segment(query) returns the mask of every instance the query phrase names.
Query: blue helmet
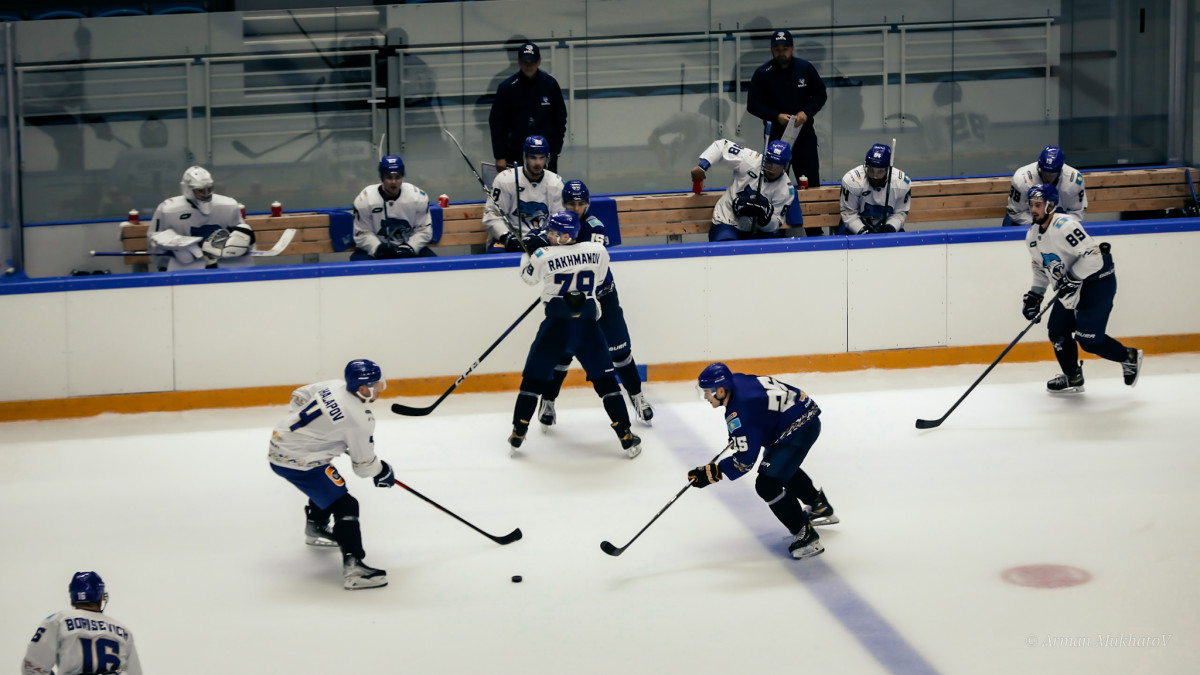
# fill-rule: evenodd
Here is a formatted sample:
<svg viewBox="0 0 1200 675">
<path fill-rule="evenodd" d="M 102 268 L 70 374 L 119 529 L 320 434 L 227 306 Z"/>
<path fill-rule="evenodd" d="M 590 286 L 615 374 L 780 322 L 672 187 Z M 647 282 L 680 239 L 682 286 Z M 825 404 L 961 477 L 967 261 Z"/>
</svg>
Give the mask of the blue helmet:
<svg viewBox="0 0 1200 675">
<path fill-rule="evenodd" d="M 791 146 L 787 143 L 781 140 L 771 141 L 766 150 L 766 154 L 764 158 L 766 162 L 777 164 L 785 166 L 789 165 L 791 158 Z"/>
<path fill-rule="evenodd" d="M 1027 199 L 1031 202 L 1035 197 L 1043 199 L 1047 204 L 1047 213 L 1053 212 L 1055 206 L 1057 205 L 1059 196 L 1057 188 L 1051 184 L 1039 183 L 1029 188 L 1027 192 Z"/>
<path fill-rule="evenodd" d="M 72 604 L 87 603 L 101 604 L 106 597 L 105 585 L 101 577 L 93 571 L 79 572 L 75 574 L 69 584 L 70 601 Z"/>
<path fill-rule="evenodd" d="M 369 386 L 382 380 L 382 370 L 375 362 L 365 359 L 357 359 L 351 361 L 346 365 L 344 373 L 347 389 L 352 392 L 357 392 L 362 385 Z"/>
<path fill-rule="evenodd" d="M 546 229 L 551 230 L 568 235 L 573 239 L 577 239 L 581 228 L 581 224 L 577 215 L 573 212 L 564 210 L 555 213 L 547 220 Z"/>
<path fill-rule="evenodd" d="M 379 165 L 379 174 L 381 179 L 386 175 L 390 173 L 399 173 L 402 177 L 405 173 L 405 167 L 401 157 L 393 155 L 389 155 L 381 158 Z"/>
<path fill-rule="evenodd" d="M 1062 150 L 1058 146 L 1048 145 L 1041 152 L 1038 159 L 1037 166 L 1039 173 L 1043 175 L 1043 181 L 1046 174 L 1057 174 L 1061 172 L 1064 162 L 1064 158 Z"/>
<path fill-rule="evenodd" d="M 719 362 L 715 362 L 704 368 L 701 372 L 698 378 L 698 385 L 700 389 L 714 391 L 719 387 L 723 387 L 728 391 L 732 389 L 732 374 L 729 368 L 723 363 Z"/>
<path fill-rule="evenodd" d="M 865 159 L 865 165 L 869 167 L 888 169 L 891 165 L 892 150 L 887 144 L 875 144 L 867 151 Z"/>
<path fill-rule="evenodd" d="M 523 155 L 550 155 L 550 147 L 545 137 L 538 135 L 531 135 L 526 138 L 523 147 Z"/>
<path fill-rule="evenodd" d="M 564 202 L 575 201 L 581 201 L 590 203 L 590 195 L 587 186 L 580 180 L 577 179 L 566 182 L 562 191 L 562 199 Z"/>
</svg>

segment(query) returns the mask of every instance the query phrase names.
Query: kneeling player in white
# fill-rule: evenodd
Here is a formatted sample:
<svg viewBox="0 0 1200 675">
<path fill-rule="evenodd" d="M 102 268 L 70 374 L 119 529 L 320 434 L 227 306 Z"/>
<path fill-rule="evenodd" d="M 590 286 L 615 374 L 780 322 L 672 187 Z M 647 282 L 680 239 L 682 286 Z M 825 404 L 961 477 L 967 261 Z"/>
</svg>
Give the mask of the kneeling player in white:
<svg viewBox="0 0 1200 675">
<path fill-rule="evenodd" d="M 390 155 L 382 158 L 379 164 L 380 183 L 366 186 L 356 198 L 353 205 L 354 222 L 353 235 L 357 249 L 350 257 L 351 261 L 431 257 L 436 255 L 428 246 L 432 238 L 432 221 L 427 194 L 415 185 L 404 182 L 405 168 L 400 156 Z"/>
<path fill-rule="evenodd" d="M 864 163 L 848 172 L 843 176 L 840 200 L 841 223 L 835 233 L 841 235 L 903 232 L 910 205 L 910 180 L 905 173 L 891 165 L 891 148 L 884 144 L 875 144 L 867 152 Z"/>
<path fill-rule="evenodd" d="M 202 167 L 194 166 L 186 170 L 180 183 L 182 195 L 164 200 L 157 208 L 147 231 L 148 249 L 160 271 L 194 270 L 217 267 L 224 268 L 248 267 L 253 264 L 249 254 L 255 240 L 253 231 L 243 220 L 236 199 L 214 193 L 212 175 Z"/>
<path fill-rule="evenodd" d="M 140 675 L 142 671 L 132 635 L 124 623 L 103 613 L 108 598 L 103 580 L 96 572 L 76 572 L 69 585 L 69 592 L 72 609 L 57 612 L 44 620 L 34 634 L 27 648 L 21 671 L 23 675 L 76 675 L 96 673 L 125 673 L 129 675 Z"/>
<path fill-rule="evenodd" d="M 380 367 L 370 360 L 360 359 L 347 363 L 343 380 L 329 380 L 299 388 L 293 392 L 289 413 L 273 430 L 268 455 L 272 470 L 293 484 L 310 499 L 306 507 L 306 544 L 320 547 L 340 546 L 343 558 L 344 588 L 349 590 L 387 586 L 386 571 L 365 565 L 359 520 L 359 503 L 349 493 L 344 480 L 330 462 L 344 452 L 350 455 L 354 472 L 361 477 L 373 477 L 376 487 L 389 488 L 396 484 L 392 468 L 375 455 L 373 442 L 375 419 L 367 407 L 387 388 Z M 327 526 L 331 517 L 335 520 L 332 529 Z"/>
<path fill-rule="evenodd" d="M 1026 235 L 1026 247 L 1032 258 L 1033 279 L 1031 288 L 1023 297 L 1023 314 L 1027 320 L 1037 320 L 1046 289 L 1052 283 L 1057 294 L 1048 319 L 1048 335 L 1063 373 L 1051 379 L 1046 385 L 1049 393 L 1073 393 L 1085 390 L 1081 363 L 1078 359 L 1078 347 L 1098 356 L 1122 365 L 1125 384 L 1135 386 L 1140 373 L 1143 351 L 1125 346 L 1105 333 L 1117 288 L 1114 263 L 1107 243 L 1096 244 L 1075 215 L 1056 213 L 1058 193 L 1054 185 L 1038 184 L 1030 188 L 1027 195 L 1033 222 Z"/>
<path fill-rule="evenodd" d="M 714 163 L 724 164 L 733 170 L 732 182 L 714 207 L 709 235 L 709 242 L 772 238 L 783 237 L 785 228 L 802 226 L 803 219 L 795 189 L 786 174 L 786 169 L 791 160 L 791 146 L 782 141 L 773 141 L 767 146 L 766 156 L 726 139 L 715 140 L 701 155 L 698 164 L 691 171 L 692 181 L 703 181 Z"/>
<path fill-rule="evenodd" d="M 561 211 L 550 216 L 546 233 L 535 232 L 524 238 L 526 248 L 533 252 L 522 255 L 520 271 L 522 280 L 531 285 L 541 285 L 545 316 L 528 354 L 513 415 L 513 431 L 509 438 L 510 457 L 523 442 L 539 400 L 562 354 L 572 354 L 579 361 L 602 401 L 622 448 L 630 459 L 641 453 L 640 438 L 632 433 L 629 414 L 616 377 L 616 373 L 605 337 L 597 322 L 602 309 L 595 294 L 608 273 L 609 255 L 603 244 L 591 241 L 579 242 L 580 220 L 573 211 Z"/>
</svg>

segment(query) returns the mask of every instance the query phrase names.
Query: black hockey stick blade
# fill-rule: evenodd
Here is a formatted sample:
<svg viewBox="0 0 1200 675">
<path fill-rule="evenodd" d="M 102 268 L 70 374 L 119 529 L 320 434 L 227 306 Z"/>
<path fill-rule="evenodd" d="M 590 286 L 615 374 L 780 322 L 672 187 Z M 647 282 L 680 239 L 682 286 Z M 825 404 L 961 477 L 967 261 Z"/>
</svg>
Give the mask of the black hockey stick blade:
<svg viewBox="0 0 1200 675">
<path fill-rule="evenodd" d="M 474 363 L 431 405 L 423 408 L 416 408 L 399 404 L 392 404 L 391 409 L 393 413 L 406 416 L 424 416 L 429 414 L 459 386 L 470 374 L 542 301 L 539 295 L 530 305 Z"/>
<path fill-rule="evenodd" d="M 501 537 L 495 537 L 491 535 L 486 535 L 500 545 L 505 545 L 519 540 L 524 536 L 519 528 L 517 528 L 508 534 Z"/>
<path fill-rule="evenodd" d="M 934 420 L 917 419 L 915 425 L 917 429 L 927 429 L 939 427 L 977 386 L 999 363 L 1034 325 L 1040 322 L 1042 317 L 1057 301 L 1058 295 L 1055 295 L 1003 351 L 973 383 L 966 391 L 950 408 L 941 418 Z"/>
<path fill-rule="evenodd" d="M 608 541 L 606 540 L 601 542 L 600 547 L 603 552 L 611 556 L 620 556 L 628 546 L 618 548 Z"/>
</svg>

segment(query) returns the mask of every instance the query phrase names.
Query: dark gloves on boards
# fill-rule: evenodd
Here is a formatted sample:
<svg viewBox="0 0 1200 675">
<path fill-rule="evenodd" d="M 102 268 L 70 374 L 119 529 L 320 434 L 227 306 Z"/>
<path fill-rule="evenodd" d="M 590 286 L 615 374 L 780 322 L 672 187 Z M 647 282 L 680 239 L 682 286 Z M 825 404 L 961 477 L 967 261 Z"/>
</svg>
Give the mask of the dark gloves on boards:
<svg viewBox="0 0 1200 675">
<path fill-rule="evenodd" d="M 694 487 L 701 488 L 705 487 L 713 483 L 720 481 L 723 477 L 719 466 L 715 461 L 702 467 L 698 467 L 689 471 L 688 474 L 689 481 Z"/>
<path fill-rule="evenodd" d="M 1032 321 L 1036 318 L 1040 322 L 1038 315 L 1040 311 L 1040 306 L 1045 295 L 1031 290 L 1023 295 L 1023 307 L 1022 312 L 1025 319 Z"/>
<path fill-rule="evenodd" d="M 740 195 L 734 199 L 733 206 L 734 215 L 740 219 L 745 219 L 756 228 L 764 228 L 769 224 L 774 212 L 774 206 L 759 192 L 748 196 Z"/>
<path fill-rule="evenodd" d="M 382 466 L 382 470 L 374 478 L 375 487 L 390 488 L 395 485 L 395 479 L 393 470 L 387 462 L 381 460 Z"/>
<path fill-rule="evenodd" d="M 399 259 L 415 257 L 417 252 L 410 245 L 389 241 L 385 241 L 380 243 L 375 252 L 374 258 L 379 259 Z"/>
</svg>

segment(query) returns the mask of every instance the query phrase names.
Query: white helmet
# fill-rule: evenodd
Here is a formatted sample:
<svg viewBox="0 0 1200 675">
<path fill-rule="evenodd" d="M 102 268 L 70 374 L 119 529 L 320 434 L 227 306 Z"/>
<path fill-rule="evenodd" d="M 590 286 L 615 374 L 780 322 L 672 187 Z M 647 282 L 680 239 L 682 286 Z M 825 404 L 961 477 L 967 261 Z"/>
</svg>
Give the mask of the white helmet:
<svg viewBox="0 0 1200 675">
<path fill-rule="evenodd" d="M 183 197 L 190 202 L 206 215 L 210 213 L 214 182 L 210 173 L 201 166 L 192 166 L 185 171 L 180 184 Z"/>
</svg>

